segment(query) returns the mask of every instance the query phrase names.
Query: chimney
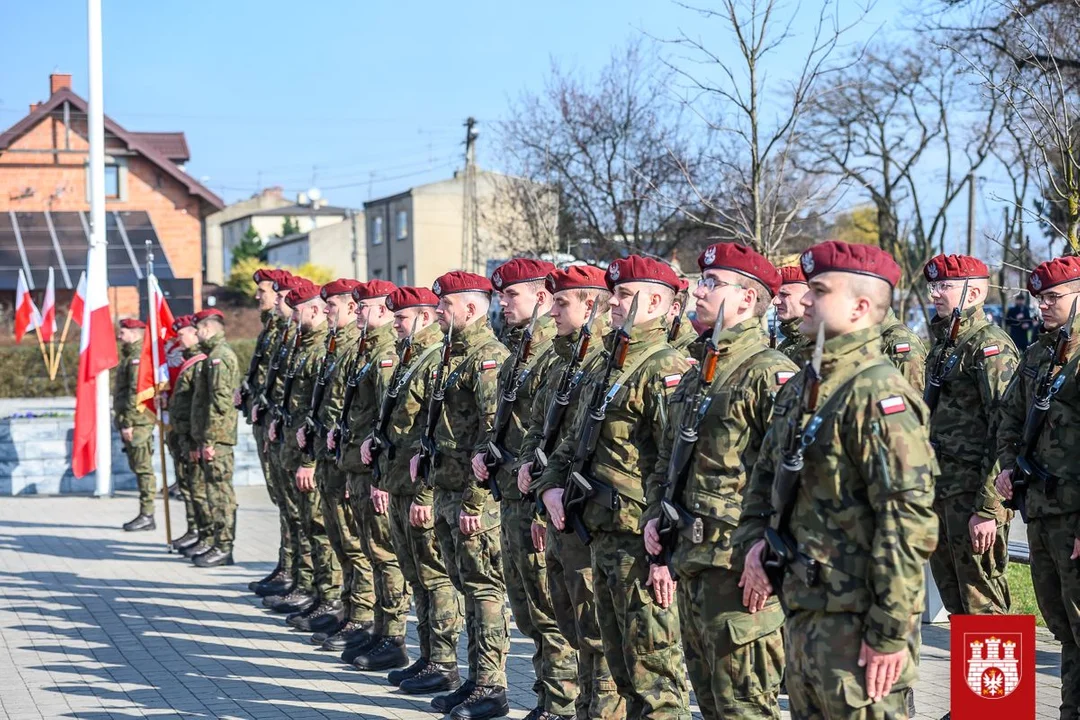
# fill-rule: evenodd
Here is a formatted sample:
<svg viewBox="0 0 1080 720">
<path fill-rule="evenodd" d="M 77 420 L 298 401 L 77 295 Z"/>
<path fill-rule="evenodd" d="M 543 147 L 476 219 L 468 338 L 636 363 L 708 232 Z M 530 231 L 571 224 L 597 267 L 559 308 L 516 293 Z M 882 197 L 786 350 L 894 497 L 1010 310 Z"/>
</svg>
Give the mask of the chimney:
<svg viewBox="0 0 1080 720">
<path fill-rule="evenodd" d="M 56 73 L 52 73 L 50 76 L 50 95 L 54 94 L 60 90 L 71 90 L 72 86 L 72 74 Z"/>
<path fill-rule="evenodd" d="M 283 198 L 283 188 L 280 186 L 274 186 L 263 189 L 261 194 L 265 197 Z"/>
<path fill-rule="evenodd" d="M 41 105 L 41 103 L 32 103 L 29 105 L 29 109 L 30 113 L 32 113 L 36 111 Z"/>
</svg>

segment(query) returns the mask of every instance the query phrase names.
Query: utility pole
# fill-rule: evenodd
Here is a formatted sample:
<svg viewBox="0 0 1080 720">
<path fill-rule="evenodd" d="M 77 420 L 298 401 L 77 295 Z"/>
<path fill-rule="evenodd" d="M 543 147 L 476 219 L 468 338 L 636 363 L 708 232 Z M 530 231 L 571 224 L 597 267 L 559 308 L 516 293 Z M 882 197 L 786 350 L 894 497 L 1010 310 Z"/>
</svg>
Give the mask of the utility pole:
<svg viewBox="0 0 1080 720">
<path fill-rule="evenodd" d="M 974 254 L 976 202 L 976 177 L 974 172 L 970 172 L 967 177 L 969 193 L 967 235 L 966 254 L 970 256 Z"/>
<path fill-rule="evenodd" d="M 479 134 L 476 128 L 476 119 L 470 116 L 465 122 L 466 131 L 465 150 L 465 167 L 463 175 L 463 222 L 462 253 L 461 262 L 463 269 L 473 272 L 479 272 L 479 255 L 477 221 L 475 159 L 475 141 Z"/>
</svg>

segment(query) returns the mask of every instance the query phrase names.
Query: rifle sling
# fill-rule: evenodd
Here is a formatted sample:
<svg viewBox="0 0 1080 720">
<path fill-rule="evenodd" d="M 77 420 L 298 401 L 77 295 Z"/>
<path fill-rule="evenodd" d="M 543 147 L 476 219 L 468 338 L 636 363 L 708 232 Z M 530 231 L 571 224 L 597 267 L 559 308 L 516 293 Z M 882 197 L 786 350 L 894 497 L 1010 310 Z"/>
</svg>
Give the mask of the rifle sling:
<svg viewBox="0 0 1080 720">
<path fill-rule="evenodd" d="M 965 350 L 966 346 L 974 336 L 984 326 L 974 323 L 973 327 L 969 327 L 964 333 L 960 335 L 952 349 L 944 359 L 942 363 L 943 370 L 947 369 L 952 358 L 960 356 L 961 352 Z M 943 383 L 945 378 L 943 372 L 943 376 L 937 379 Z"/>
</svg>

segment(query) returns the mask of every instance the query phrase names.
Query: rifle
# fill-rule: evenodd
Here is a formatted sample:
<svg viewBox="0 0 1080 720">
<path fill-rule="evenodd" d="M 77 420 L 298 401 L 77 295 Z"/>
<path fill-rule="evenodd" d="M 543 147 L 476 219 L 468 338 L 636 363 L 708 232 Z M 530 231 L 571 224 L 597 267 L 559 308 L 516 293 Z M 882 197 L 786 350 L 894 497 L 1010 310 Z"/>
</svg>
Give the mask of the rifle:
<svg viewBox="0 0 1080 720">
<path fill-rule="evenodd" d="M 712 333 L 706 345 L 706 351 L 696 394 L 683 412 L 678 433 L 674 441 L 668 465 L 664 496 L 661 500 L 661 514 L 657 525 L 662 550 L 658 555 L 649 557 L 650 564 L 667 565 L 670 561 L 680 534 L 686 535 L 695 545 L 703 540 L 703 524 L 701 519 L 694 516 L 677 502 L 675 498 L 681 498 L 688 480 L 701 424 L 711 404 L 711 392 L 721 352 L 718 343 L 723 328 L 724 304 L 722 300 Z"/>
<path fill-rule="evenodd" d="M 294 328 L 291 318 L 282 337 L 278 351 L 271 360 L 263 387 L 251 410 L 251 421 L 253 425 L 262 425 L 265 417 L 264 411 L 269 407 L 270 403 L 268 393 L 271 393 L 283 362 L 288 368 L 288 359 L 292 346 L 290 339 L 295 342 L 296 337 L 290 338 L 289 333 Z"/>
<path fill-rule="evenodd" d="M 505 378 L 505 383 L 497 405 L 492 427 L 486 442 L 487 448 L 484 454 L 484 463 L 488 471 L 488 486 L 493 498 L 497 502 L 501 502 L 502 496 L 496 477 L 498 469 L 514 459 L 504 447 L 505 437 L 508 430 L 522 377 L 522 365 L 529 358 L 540 307 L 539 301 L 534 307 L 531 319 L 516 346 L 513 364 L 509 373 Z"/>
<path fill-rule="evenodd" d="M 416 332 L 419 318 L 419 312 L 414 317 L 410 332 L 398 350 L 398 365 L 393 374 L 381 401 L 378 414 L 372 425 L 370 450 L 371 456 L 371 465 L 376 485 L 381 477 L 381 470 L 378 460 L 384 449 L 389 450 L 391 460 L 393 447 L 389 440 L 387 432 L 392 413 L 395 407 L 401 388 L 401 381 L 412 358 L 414 337 Z"/>
<path fill-rule="evenodd" d="M 687 303 L 682 303 L 680 306 L 680 313 L 673 319 L 667 335 L 667 341 L 669 344 L 674 343 L 678 337 L 686 310 L 684 306 Z"/>
<path fill-rule="evenodd" d="M 351 434 L 348 424 L 348 417 L 356 392 L 359 380 L 359 375 L 368 333 L 368 316 L 365 320 L 357 345 L 357 353 L 348 371 L 346 387 L 341 412 L 333 428 L 329 431 L 335 443 L 335 460 L 339 465 L 342 457 L 343 447 Z"/>
<path fill-rule="evenodd" d="M 1057 479 L 1035 463 L 1032 457 L 1048 417 L 1051 400 L 1060 390 L 1067 376 L 1059 370 L 1068 363 L 1068 348 L 1072 335 L 1072 328 L 1077 308 L 1077 299 L 1074 299 L 1068 319 L 1058 330 L 1051 361 L 1036 385 L 1025 421 L 1017 455 L 1010 479 L 1013 493 L 1012 499 L 1004 502 L 1005 507 L 1018 511 L 1027 523 L 1026 493 L 1032 479 L 1044 481 L 1047 496 L 1056 492 Z"/>
<path fill-rule="evenodd" d="M 610 486 L 585 477 L 585 467 L 595 453 L 601 430 L 605 420 L 613 371 L 621 370 L 625 362 L 630 342 L 630 333 L 638 312 L 639 294 L 635 294 L 625 321 L 614 334 L 611 349 L 606 356 L 607 360 L 602 381 L 595 385 L 588 406 L 588 410 L 580 432 L 573 460 L 568 473 L 563 498 L 565 516 L 564 533 L 575 532 L 584 545 L 591 544 L 592 537 L 583 523 L 584 503 L 593 499 L 615 510 L 619 505 L 619 496 Z"/>
<path fill-rule="evenodd" d="M 967 295 L 969 279 L 965 279 L 960 302 L 952 311 L 950 331 L 944 346 L 936 359 L 934 367 L 929 375 L 924 393 L 924 399 L 932 415 L 939 403 L 943 380 L 953 369 L 959 360 L 961 355 L 952 352 L 956 345 Z"/>
<path fill-rule="evenodd" d="M 335 366 L 336 340 L 338 331 L 335 327 L 328 333 L 325 345 L 326 350 L 312 392 L 311 402 L 309 411 L 300 430 L 303 440 L 303 450 L 310 459 L 314 460 L 316 456 L 316 442 L 319 436 L 324 429 L 317 419 L 318 412 L 325 395 L 326 389 Z"/>
<path fill-rule="evenodd" d="M 438 459 L 438 450 L 435 438 L 436 429 L 442 414 L 445 395 L 446 372 L 450 363 L 452 344 L 452 334 L 453 330 L 452 325 L 447 330 L 443 342 L 442 356 L 437 369 L 433 390 L 429 400 L 425 430 L 421 437 L 420 458 L 418 469 L 418 476 L 425 480 L 426 484 L 430 487 L 432 470 L 436 467 Z"/>
<path fill-rule="evenodd" d="M 254 353 L 249 365 L 249 369 L 240 387 L 240 402 L 234 406 L 238 409 L 245 407 L 251 399 L 252 389 L 256 381 L 259 366 L 265 355 L 270 336 L 269 325 L 264 329 L 256 345 Z M 250 418 L 248 420 L 250 424 Z"/>
<path fill-rule="evenodd" d="M 283 440 L 282 421 L 287 427 L 291 422 L 291 418 L 288 414 L 287 408 L 291 393 L 291 389 L 298 369 L 296 365 L 296 357 L 302 336 L 301 329 L 298 325 L 294 334 L 287 360 L 283 386 L 282 400 L 280 405 L 270 406 L 271 422 L 269 429 L 280 444 Z"/>
<path fill-rule="evenodd" d="M 804 367 L 800 401 L 789 417 L 789 430 L 780 465 L 776 468 L 773 486 L 773 504 L 776 511 L 770 524 L 765 530 L 766 550 L 765 570 L 773 587 L 779 596 L 783 583 L 784 573 L 787 568 L 792 568 L 806 585 L 811 587 L 817 584 L 819 569 L 817 562 L 800 554 L 789 528 L 804 465 L 804 435 L 815 432 L 820 421 L 815 415 L 804 428 L 802 422 L 803 414 L 816 412 L 820 387 L 824 337 L 824 323 L 819 326 L 813 355 Z"/>
</svg>

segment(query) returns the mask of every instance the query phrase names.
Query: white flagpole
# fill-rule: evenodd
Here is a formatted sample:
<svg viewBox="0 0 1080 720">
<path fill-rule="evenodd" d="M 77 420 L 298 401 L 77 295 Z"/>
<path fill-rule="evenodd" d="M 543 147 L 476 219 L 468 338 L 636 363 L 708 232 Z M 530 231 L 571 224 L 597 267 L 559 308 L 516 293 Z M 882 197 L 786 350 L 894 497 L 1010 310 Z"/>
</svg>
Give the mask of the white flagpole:
<svg viewBox="0 0 1080 720">
<path fill-rule="evenodd" d="M 154 257 L 151 247 L 151 240 L 146 240 L 147 269 L 148 323 L 150 328 L 152 365 L 152 380 L 155 414 L 155 431 L 158 437 L 159 455 L 162 473 L 166 544 L 169 552 L 173 551 L 172 545 L 168 474 L 164 440 L 164 430 L 160 383 L 158 373 L 160 365 L 159 342 L 161 330 L 158 326 L 158 306 L 160 291 L 154 271 Z"/>
<path fill-rule="evenodd" d="M 105 213 L 105 158 L 104 147 L 101 0 L 87 0 L 88 18 L 88 65 L 89 69 L 88 126 L 90 180 L 90 250 L 87 265 L 102 273 L 108 272 L 104 261 L 107 243 Z M 107 370 L 96 377 L 96 496 L 112 494 L 112 446 L 109 375 Z M 84 327 L 90 316 L 91 303 L 84 302 Z"/>
</svg>

